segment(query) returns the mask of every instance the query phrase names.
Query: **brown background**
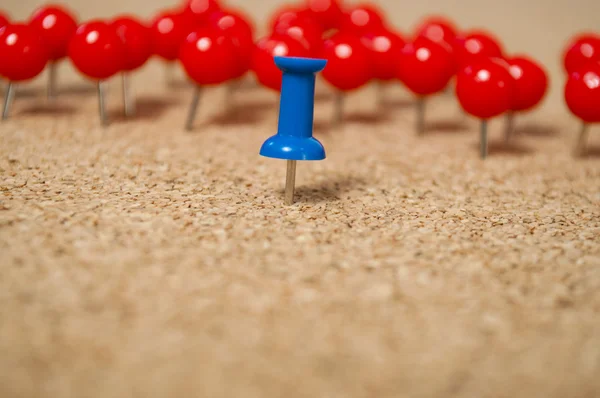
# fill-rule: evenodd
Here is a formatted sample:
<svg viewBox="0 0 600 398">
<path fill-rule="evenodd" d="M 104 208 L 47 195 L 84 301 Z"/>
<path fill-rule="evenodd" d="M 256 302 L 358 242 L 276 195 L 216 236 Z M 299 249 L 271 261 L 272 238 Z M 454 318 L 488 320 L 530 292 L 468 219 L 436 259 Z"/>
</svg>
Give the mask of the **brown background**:
<svg viewBox="0 0 600 398">
<path fill-rule="evenodd" d="M 258 157 L 258 147 L 276 128 L 278 95 L 250 86 L 235 93 L 233 108 L 227 111 L 223 88 L 208 89 L 193 134 L 182 129 L 191 92 L 188 86 L 166 89 L 161 63 L 153 62 L 135 78 L 140 117 L 127 121 L 121 117 L 118 81 L 112 82 L 109 103 L 113 124 L 105 130 L 99 126 L 94 88 L 62 66 L 60 99 L 49 104 L 43 96 L 43 77 L 20 89 L 9 121 L 0 124 L 0 397 L 225 397 L 595 397 L 600 396 L 600 195 L 600 140 L 597 129 L 591 131 L 589 156 L 575 159 L 571 154 L 578 125 L 567 113 L 561 99 L 562 83 L 559 55 L 565 40 L 576 31 L 597 27 L 600 3 L 591 1 L 454 1 L 402 2 L 380 1 L 396 25 L 407 31 L 427 12 L 444 12 L 463 26 L 484 26 L 495 32 L 512 52 L 526 52 L 541 60 L 552 74 L 552 93 L 541 110 L 517 119 L 517 137 L 511 146 L 502 143 L 502 119 L 491 122 L 490 158 L 482 163 L 477 155 L 477 123 L 461 115 L 454 99 L 443 95 L 429 102 L 427 135 L 417 138 L 413 131 L 414 115 L 410 97 L 399 85 L 386 89 L 387 106 L 377 110 L 372 85 L 349 97 L 346 124 L 330 127 L 332 101 L 325 86 L 319 83 L 314 132 L 328 150 L 327 161 L 298 164 L 298 202 L 289 208 L 281 204 L 285 162 Z M 154 1 L 69 2 L 84 18 L 132 11 L 147 17 L 163 4 Z M 277 1 L 234 1 L 262 22 Z M 1 4 L 16 18 L 27 16 L 37 2 L 6 0 Z"/>
</svg>

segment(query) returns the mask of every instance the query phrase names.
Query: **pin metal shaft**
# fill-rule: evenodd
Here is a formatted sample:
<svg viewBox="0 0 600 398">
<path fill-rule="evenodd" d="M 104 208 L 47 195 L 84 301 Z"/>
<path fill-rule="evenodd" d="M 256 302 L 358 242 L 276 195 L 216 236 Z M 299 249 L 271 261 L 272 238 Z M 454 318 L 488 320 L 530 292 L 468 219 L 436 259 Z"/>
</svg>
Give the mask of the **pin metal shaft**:
<svg viewBox="0 0 600 398">
<path fill-rule="evenodd" d="M 125 72 L 121 73 L 122 86 L 122 90 L 124 109 L 124 113 L 126 117 L 130 117 L 135 115 L 136 111 L 135 106 L 135 101 L 133 97 L 129 76 L 129 74 Z"/>
<path fill-rule="evenodd" d="M 5 98 L 2 115 L 2 120 L 6 120 L 8 117 L 11 105 L 13 101 L 14 95 L 14 85 L 10 80 L 7 85 L 5 94 Z"/>
<path fill-rule="evenodd" d="M 422 135 L 424 134 L 425 126 L 424 128 L 425 122 L 425 99 L 423 98 L 418 98 L 416 104 L 417 109 L 416 112 L 416 130 L 418 135 Z"/>
<path fill-rule="evenodd" d="M 194 92 L 188 115 L 185 126 L 186 130 L 190 131 L 192 130 L 197 111 L 198 106 L 200 101 L 201 93 L 201 89 L 199 86 L 195 86 Z"/>
<path fill-rule="evenodd" d="M 297 160 L 287 160 L 286 184 L 285 187 L 285 205 L 292 205 L 294 201 L 295 183 L 296 170 L 296 166 Z"/>
<path fill-rule="evenodd" d="M 487 122 L 486 120 L 482 120 L 481 124 L 480 139 L 480 153 L 481 159 L 486 159 L 488 152 L 488 147 L 487 126 Z"/>
<path fill-rule="evenodd" d="M 514 128 L 514 113 L 512 112 L 508 112 L 506 117 L 505 134 L 505 142 L 507 142 L 508 143 L 511 139 L 513 134 Z"/>
<path fill-rule="evenodd" d="M 107 126 L 109 124 L 107 115 L 106 111 L 105 100 L 105 91 L 104 82 L 102 81 L 98 81 L 97 86 L 98 95 L 99 113 L 101 123 L 103 126 Z"/>
<path fill-rule="evenodd" d="M 588 134 L 588 124 L 583 122 L 580 131 L 576 148 L 576 154 L 579 155 L 584 155 L 586 151 L 586 147 Z"/>
<path fill-rule="evenodd" d="M 52 99 L 56 97 L 56 92 L 57 70 L 57 63 L 54 61 L 50 63 L 48 72 L 49 72 L 48 76 L 47 97 L 48 99 Z"/>
</svg>

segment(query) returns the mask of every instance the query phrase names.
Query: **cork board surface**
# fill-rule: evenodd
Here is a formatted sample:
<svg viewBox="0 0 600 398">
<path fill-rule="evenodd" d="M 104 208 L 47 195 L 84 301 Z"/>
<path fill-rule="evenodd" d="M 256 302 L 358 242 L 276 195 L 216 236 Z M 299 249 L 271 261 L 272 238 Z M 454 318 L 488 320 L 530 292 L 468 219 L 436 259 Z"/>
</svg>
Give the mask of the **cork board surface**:
<svg viewBox="0 0 600 398">
<path fill-rule="evenodd" d="M 297 204 L 283 206 L 284 162 L 257 156 L 261 142 L 276 131 L 278 95 L 247 84 L 234 94 L 229 108 L 224 87 L 206 90 L 194 132 L 184 132 L 183 125 L 192 91 L 185 83 L 166 89 L 161 65 L 154 61 L 136 78 L 139 118 L 125 121 L 120 115 L 119 81 L 110 82 L 111 127 L 99 127 L 94 88 L 63 67 L 63 92 L 54 104 L 45 102 L 41 80 L 20 88 L 10 119 L 0 125 L 0 397 L 281 397 L 597 397 L 600 390 L 600 131 L 591 130 L 588 157 L 572 157 L 578 125 L 552 97 L 542 110 L 517 119 L 517 134 L 511 146 L 502 143 L 502 119 L 490 122 L 490 157 L 483 163 L 477 156 L 477 122 L 462 115 L 451 95 L 435 97 L 428 105 L 427 133 L 415 137 L 412 97 L 399 86 L 385 88 L 385 106 L 378 106 L 374 85 L 348 97 L 346 124 L 331 127 L 332 99 L 324 84 L 318 83 L 314 132 L 328 150 L 325 162 L 298 162 Z M 14 15 L 25 15 L 34 3 L 10 4 Z M 456 14 L 468 18 L 468 9 L 456 9 Z M 82 14 L 93 11 L 78 3 Z M 574 14 L 585 18 L 584 7 Z"/>
</svg>

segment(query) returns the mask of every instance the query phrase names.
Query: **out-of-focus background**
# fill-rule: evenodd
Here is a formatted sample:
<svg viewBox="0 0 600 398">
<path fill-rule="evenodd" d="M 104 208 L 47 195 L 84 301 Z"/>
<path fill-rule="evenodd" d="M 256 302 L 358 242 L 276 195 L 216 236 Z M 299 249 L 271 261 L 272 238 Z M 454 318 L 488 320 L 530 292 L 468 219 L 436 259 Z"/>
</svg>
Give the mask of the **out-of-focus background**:
<svg viewBox="0 0 600 398">
<path fill-rule="evenodd" d="M 402 32 L 409 33 L 422 18 L 431 14 L 439 14 L 444 15 L 455 21 L 460 29 L 483 28 L 497 35 L 504 44 L 508 54 L 525 53 L 538 60 L 547 68 L 551 79 L 550 89 L 543 105 L 536 111 L 563 112 L 568 113 L 562 98 L 562 90 L 565 79 L 561 62 L 563 50 L 569 38 L 581 31 L 597 30 L 600 11 L 600 2 L 592 0 L 506 0 L 502 1 L 484 0 L 440 0 L 420 1 L 372 0 L 387 12 L 386 17 Z M 59 3 L 67 5 L 79 14 L 81 19 L 111 17 L 121 13 L 130 13 L 149 19 L 159 9 L 178 5 L 182 2 L 163 0 L 121 0 L 89 1 L 65 0 Z M 244 9 L 254 20 L 260 32 L 265 26 L 267 19 L 276 8 L 287 2 L 280 0 L 229 0 L 225 3 Z M 4 0 L 1 6 L 16 19 L 27 18 L 34 8 L 45 3 L 41 1 L 32 1 Z M 155 61 L 146 67 L 141 76 L 150 76 L 157 64 Z"/>
</svg>

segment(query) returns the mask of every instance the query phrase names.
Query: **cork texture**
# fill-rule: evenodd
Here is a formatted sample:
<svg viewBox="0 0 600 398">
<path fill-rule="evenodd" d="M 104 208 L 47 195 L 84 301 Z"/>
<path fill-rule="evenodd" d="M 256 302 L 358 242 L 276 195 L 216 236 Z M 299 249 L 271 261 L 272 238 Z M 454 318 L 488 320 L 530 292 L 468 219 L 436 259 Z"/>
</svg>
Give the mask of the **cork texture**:
<svg viewBox="0 0 600 398">
<path fill-rule="evenodd" d="M 278 95 L 246 82 L 229 98 L 225 87 L 206 88 L 193 132 L 183 128 L 192 89 L 183 83 L 167 88 L 161 63 L 152 62 L 134 81 L 138 97 L 138 118 L 123 119 L 118 79 L 110 82 L 108 102 L 112 123 L 107 129 L 99 125 L 94 87 L 62 66 L 61 93 L 52 104 L 44 99 L 43 78 L 19 88 L 10 119 L 0 125 L 0 396 L 5 397 L 440 397 L 600 397 L 600 130 L 591 128 L 587 157 L 572 156 L 579 126 L 556 97 L 551 97 L 540 111 L 517 117 L 514 141 L 504 144 L 502 118 L 490 122 L 490 156 L 485 162 L 478 158 L 478 122 L 462 114 L 452 95 L 439 95 L 428 102 L 425 135 L 414 134 L 415 115 L 412 97 L 397 84 L 380 91 L 373 84 L 347 97 L 344 125 L 331 126 L 334 100 L 324 82 L 318 81 L 315 108 L 315 135 L 328 150 L 325 162 L 298 162 L 296 204 L 284 206 L 285 162 L 257 156 L 262 141 L 276 132 Z M 9 4 L 8 11 L 24 17 L 35 3 Z M 473 17 L 466 5 L 454 11 L 463 21 Z M 70 3 L 84 14 L 99 4 Z M 390 15 L 402 16 L 400 7 L 389 1 Z M 258 7 L 273 9 L 275 2 L 256 2 Z M 573 15 L 586 18 L 583 6 Z M 560 75 L 552 75 L 560 93 Z M 513 29 L 534 29 L 517 23 Z M 140 3 L 124 2 L 134 10 Z M 252 1 L 241 5 L 251 11 Z"/>
</svg>

